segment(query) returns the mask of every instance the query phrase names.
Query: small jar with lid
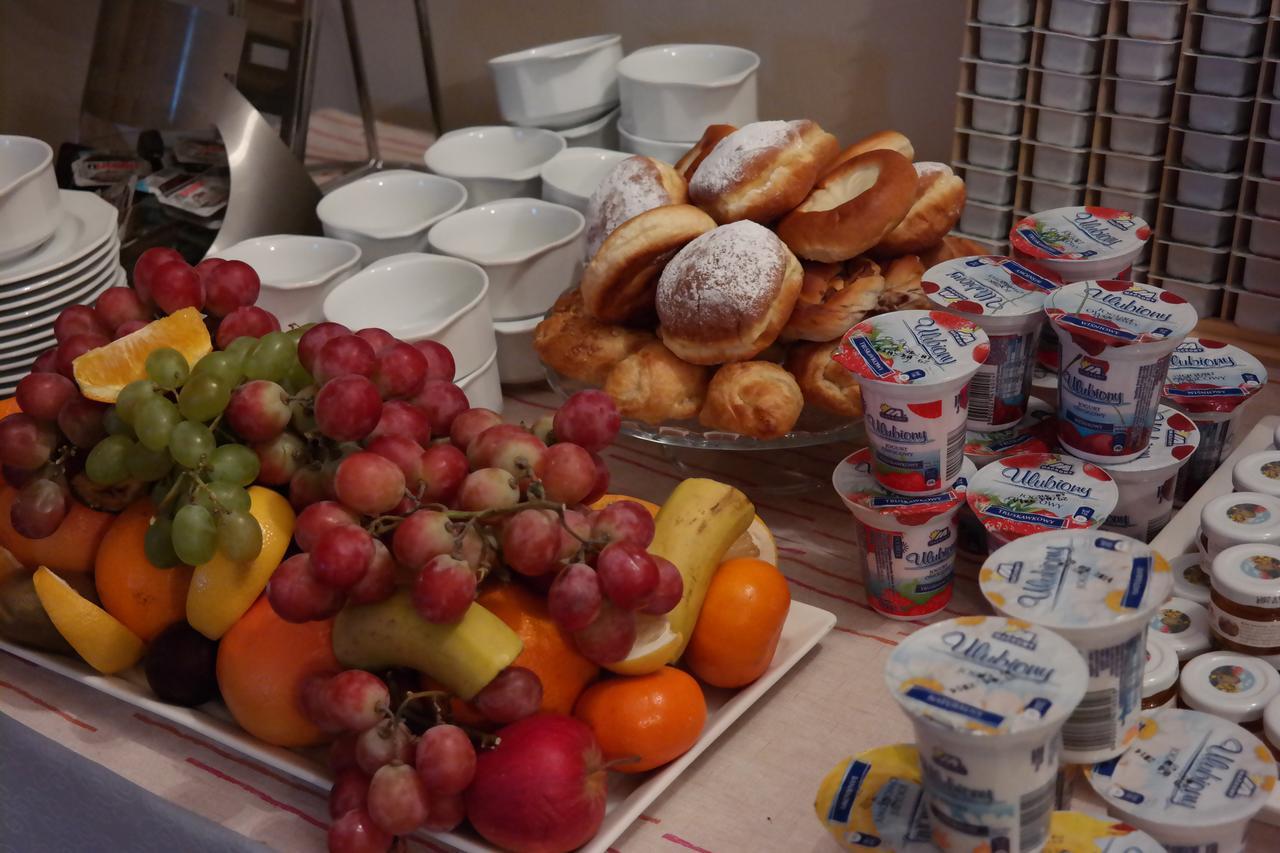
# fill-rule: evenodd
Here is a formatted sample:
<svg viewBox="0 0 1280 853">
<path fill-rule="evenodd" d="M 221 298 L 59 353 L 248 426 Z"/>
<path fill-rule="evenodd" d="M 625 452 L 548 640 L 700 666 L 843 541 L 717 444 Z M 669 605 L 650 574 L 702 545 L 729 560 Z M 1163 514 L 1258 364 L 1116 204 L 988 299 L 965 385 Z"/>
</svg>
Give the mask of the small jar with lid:
<svg viewBox="0 0 1280 853">
<path fill-rule="evenodd" d="M 1276 758 L 1280 760 L 1280 697 L 1268 703 L 1263 714 L 1263 727 L 1264 741 Z"/>
<path fill-rule="evenodd" d="M 1169 560 L 1173 576 L 1173 595 L 1208 607 L 1211 597 L 1211 586 L 1209 574 L 1204 568 L 1202 555 L 1198 552 L 1181 555 Z"/>
<path fill-rule="evenodd" d="M 1152 617 L 1149 624 L 1151 632 L 1160 633 L 1173 649 L 1177 659 L 1181 664 L 1210 649 L 1210 616 L 1207 608 L 1195 602 L 1178 597 L 1172 597 L 1162 604 Z"/>
<path fill-rule="evenodd" d="M 1149 631 L 1146 638 L 1146 659 L 1143 680 L 1141 705 L 1144 711 L 1152 711 L 1167 707 L 1172 707 L 1176 704 L 1179 669 L 1177 657 L 1173 647 L 1163 634 Z"/>
<path fill-rule="evenodd" d="M 1251 454 L 1239 460 L 1233 468 L 1232 477 L 1234 487 L 1237 492 L 1256 492 L 1280 498 L 1280 449 L 1272 449 Z"/>
<path fill-rule="evenodd" d="M 1235 492 L 1212 499 L 1204 505 L 1201 515 L 1201 548 L 1210 561 L 1221 551 L 1234 545 L 1250 543 L 1280 543 L 1280 498 L 1258 492 Z"/>
<path fill-rule="evenodd" d="M 1214 558 L 1211 573 L 1211 631 L 1218 644 L 1225 649 L 1258 656 L 1280 655 L 1280 545 L 1256 544 L 1243 544 L 1226 548 Z"/>
<path fill-rule="evenodd" d="M 1184 667 L 1180 679 L 1180 695 L 1183 703 L 1189 708 L 1207 713 L 1235 723 L 1253 732 L 1263 732 L 1263 711 L 1280 693 L 1280 675 L 1275 668 L 1252 656 L 1228 651 L 1217 651 L 1198 656 Z"/>
</svg>

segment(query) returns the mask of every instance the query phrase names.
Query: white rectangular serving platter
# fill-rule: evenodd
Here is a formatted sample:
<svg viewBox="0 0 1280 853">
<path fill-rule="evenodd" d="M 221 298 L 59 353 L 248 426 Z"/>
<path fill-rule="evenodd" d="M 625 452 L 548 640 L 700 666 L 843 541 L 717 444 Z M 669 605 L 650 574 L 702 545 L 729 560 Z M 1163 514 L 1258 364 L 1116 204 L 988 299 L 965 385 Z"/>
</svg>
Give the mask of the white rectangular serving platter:
<svg viewBox="0 0 1280 853">
<path fill-rule="evenodd" d="M 763 675 L 753 683 L 737 691 L 705 687 L 708 716 L 701 736 L 690 750 L 671 763 L 649 774 L 610 774 L 605 818 L 595 837 L 578 853 L 604 853 L 632 822 L 752 705 L 759 701 L 783 675 L 794 667 L 836 624 L 834 613 L 793 600 L 772 663 Z M 0 649 L 183 727 L 326 792 L 332 782 L 321 750 L 297 751 L 266 745 L 236 726 L 220 702 L 212 702 L 193 710 L 156 701 L 137 666 L 120 676 L 101 676 L 79 660 L 26 648 L 0 639 Z M 430 837 L 466 853 L 493 853 L 494 849 L 472 832 L 431 835 Z"/>
</svg>

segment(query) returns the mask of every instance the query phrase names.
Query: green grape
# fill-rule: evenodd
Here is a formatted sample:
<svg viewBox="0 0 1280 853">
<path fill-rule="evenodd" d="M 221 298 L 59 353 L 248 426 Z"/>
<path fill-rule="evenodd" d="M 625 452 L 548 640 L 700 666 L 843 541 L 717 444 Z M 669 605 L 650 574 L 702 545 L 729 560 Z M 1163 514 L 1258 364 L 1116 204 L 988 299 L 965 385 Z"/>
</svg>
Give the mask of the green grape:
<svg viewBox="0 0 1280 853">
<path fill-rule="evenodd" d="M 295 357 L 292 366 L 282 382 L 283 386 L 290 394 L 294 394 L 314 384 L 314 379 Z"/>
<path fill-rule="evenodd" d="M 217 447 L 210 455 L 211 479 L 241 486 L 247 486 L 254 482 L 258 475 L 260 464 L 256 453 L 245 445 L 227 444 Z"/>
<path fill-rule="evenodd" d="M 296 345 L 284 332 L 271 332 L 262 337 L 246 357 L 244 363 L 245 376 L 251 379 L 262 379 L 279 380 L 287 376 L 296 358 Z"/>
<path fill-rule="evenodd" d="M 205 425 L 194 421 L 184 420 L 175 426 L 170 437 L 169 451 L 175 461 L 184 468 L 195 469 L 211 454 L 216 445 L 216 440 L 211 430 Z"/>
<path fill-rule="evenodd" d="M 249 511 L 251 504 L 251 498 L 245 489 L 232 483 L 215 480 L 196 490 L 193 500 L 197 504 L 212 512 L 223 511 Z"/>
<path fill-rule="evenodd" d="M 127 424 L 133 425 L 136 411 L 141 403 L 155 396 L 156 387 L 150 380 L 137 380 L 126 385 L 118 394 L 115 406 L 118 415 Z"/>
<path fill-rule="evenodd" d="M 166 476 L 173 466 L 173 461 L 168 451 L 163 449 L 158 451 L 152 450 L 140 443 L 133 443 L 125 453 L 125 462 L 131 477 L 142 482 L 150 482 L 158 480 Z"/>
<path fill-rule="evenodd" d="M 257 557 L 262 548 L 263 541 L 261 528 L 257 519 L 245 511 L 235 511 L 223 515 L 217 522 L 218 547 L 225 556 L 234 562 L 246 562 Z"/>
<path fill-rule="evenodd" d="M 114 434 L 103 439 L 89 453 L 85 462 L 85 473 L 91 481 L 100 486 L 114 486 L 130 478 L 125 456 L 129 448 L 133 443 L 128 437 Z"/>
<path fill-rule="evenodd" d="M 157 568 L 170 568 L 176 566 L 181 562 L 174 549 L 172 539 L 172 531 L 173 523 L 169 517 L 162 515 L 154 516 L 144 535 L 144 553 L 150 563 Z"/>
<path fill-rule="evenodd" d="M 181 419 L 178 409 L 169 399 L 158 395 L 140 404 L 135 413 L 134 425 L 140 442 L 152 451 L 159 451 L 167 448 L 172 431 Z"/>
<path fill-rule="evenodd" d="M 194 504 L 189 504 L 178 510 L 174 517 L 172 529 L 173 548 L 179 559 L 186 564 L 197 566 L 209 561 L 213 556 L 217 548 L 216 528 L 212 514 L 204 507 Z"/>
<path fill-rule="evenodd" d="M 297 433 L 304 436 L 316 432 L 318 428 L 312 409 L 308 406 L 306 401 L 293 399 L 290 403 L 291 415 L 291 426 Z"/>
<path fill-rule="evenodd" d="M 232 341 L 230 345 L 223 351 L 236 360 L 235 361 L 241 368 L 250 351 L 256 347 L 259 339 L 249 336 L 242 336 Z"/>
<path fill-rule="evenodd" d="M 190 370 L 185 357 L 174 348 L 164 347 L 154 351 L 147 356 L 145 366 L 148 377 L 155 385 L 163 389 L 172 390 L 179 388 L 187 380 Z"/>
<path fill-rule="evenodd" d="M 114 406 L 107 409 L 104 417 L 104 427 L 108 435 L 121 435 L 131 439 L 136 437 L 132 426 L 123 420 Z"/>
<path fill-rule="evenodd" d="M 181 390 L 178 403 L 179 412 L 186 419 L 201 422 L 207 422 L 218 416 L 228 405 L 233 385 L 206 373 L 200 373 L 190 379 Z"/>
<path fill-rule="evenodd" d="M 208 354 L 197 363 L 192 375 L 209 375 L 234 386 L 242 377 L 242 366 L 241 361 L 225 351 L 216 351 Z"/>
<path fill-rule="evenodd" d="M 292 340 L 295 345 L 299 342 L 302 336 L 317 324 L 313 322 L 304 324 L 300 326 L 294 326 L 283 333 Z"/>
</svg>

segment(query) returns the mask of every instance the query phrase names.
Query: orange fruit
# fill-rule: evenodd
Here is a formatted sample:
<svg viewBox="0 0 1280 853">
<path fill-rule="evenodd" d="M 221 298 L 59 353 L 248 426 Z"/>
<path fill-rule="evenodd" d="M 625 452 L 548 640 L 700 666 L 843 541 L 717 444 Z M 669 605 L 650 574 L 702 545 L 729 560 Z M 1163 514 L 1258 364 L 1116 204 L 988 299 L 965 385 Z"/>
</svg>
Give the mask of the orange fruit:
<svg viewBox="0 0 1280 853">
<path fill-rule="evenodd" d="M 131 382 L 146 378 L 145 362 L 148 355 L 156 350 L 167 347 L 175 349 L 183 355 L 190 367 L 212 350 L 212 343 L 202 315 L 196 308 L 188 307 L 154 321 L 133 333 L 79 356 L 73 363 L 74 376 L 82 394 L 89 399 L 112 403 L 124 386 Z"/>
<path fill-rule="evenodd" d="M 59 528 L 50 536 L 40 539 L 29 539 L 18 534 L 9 522 L 10 509 L 17 494 L 16 490 L 5 484 L 0 484 L 0 547 L 4 547 L 21 563 L 31 569 L 43 565 L 56 573 L 93 571 L 96 551 L 115 515 L 93 510 L 74 498 L 69 503 L 69 511 Z"/>
<path fill-rule="evenodd" d="M 670 762 L 690 749 L 701 734 L 707 715 L 705 698 L 698 683 L 687 673 L 668 666 L 646 675 L 610 678 L 586 689 L 579 698 L 573 714 L 593 729 L 607 762 L 619 761 L 609 769 L 629 773 L 643 772 Z"/>
<path fill-rule="evenodd" d="M 524 649 L 511 665 L 530 669 L 539 676 L 543 687 L 542 713 L 570 714 L 579 694 L 599 675 L 599 667 L 578 652 L 570 636 L 559 627 L 549 615 L 545 599 L 514 582 L 490 585 L 479 594 L 477 601 L 505 623 L 521 638 Z"/>
<path fill-rule="evenodd" d="M 143 499 L 132 504 L 114 520 L 107 530 L 96 555 L 94 578 L 100 601 L 105 610 L 148 643 L 168 626 L 185 619 L 187 594 L 193 571 L 188 565 L 162 570 L 153 566 L 146 557 L 143 542 L 153 511 L 150 501 Z"/>
<path fill-rule="evenodd" d="M 773 564 L 753 558 L 739 558 L 723 562 L 714 574 L 683 660 L 694 675 L 711 686 L 733 688 L 748 684 L 762 675 L 772 661 L 789 610 L 790 594 L 785 576 Z"/>
<path fill-rule="evenodd" d="M 14 396 L 8 398 L 0 399 L 0 419 L 2 419 L 10 414 L 18 413 L 22 411 Z"/>
<path fill-rule="evenodd" d="M 331 737 L 312 723 L 301 708 L 302 686 L 314 675 L 336 672 L 342 668 L 332 652 L 333 619 L 297 624 L 286 622 L 276 614 L 265 597 L 260 598 L 221 639 L 216 664 L 217 681 L 226 706 L 237 723 L 252 735 L 270 744 L 286 747 L 299 747 L 320 744 Z"/>
<path fill-rule="evenodd" d="M 632 501 L 639 504 L 645 508 L 651 515 L 656 516 L 660 508 L 659 505 L 643 499 L 626 495 L 614 494 L 605 494 L 591 505 L 591 509 L 599 510 L 613 503 L 620 501 Z"/>
</svg>

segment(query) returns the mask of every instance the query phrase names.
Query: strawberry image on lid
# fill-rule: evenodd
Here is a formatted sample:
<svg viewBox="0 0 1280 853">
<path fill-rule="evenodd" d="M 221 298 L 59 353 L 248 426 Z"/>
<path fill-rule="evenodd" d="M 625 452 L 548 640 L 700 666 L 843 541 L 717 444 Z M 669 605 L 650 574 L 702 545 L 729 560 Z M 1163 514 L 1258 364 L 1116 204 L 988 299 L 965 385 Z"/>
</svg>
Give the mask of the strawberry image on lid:
<svg viewBox="0 0 1280 853">
<path fill-rule="evenodd" d="M 967 490 L 966 498 L 972 510 L 996 542 L 1003 543 L 1024 536 L 1045 531 L 1099 527 L 1115 508 L 1118 498 L 1118 489 L 1114 481 L 1101 467 L 1066 454 L 1048 453 L 1026 453 L 1003 458 L 980 469 Z"/>
<path fill-rule="evenodd" d="M 944 309 L 985 318 L 1018 318 L 1028 315 L 1040 315 L 1045 297 L 1062 285 L 1061 279 L 1050 273 L 1037 272 L 1008 257 L 996 256 L 972 256 L 952 259 L 931 267 L 922 278 L 922 289 L 933 303 Z"/>
<path fill-rule="evenodd" d="M 1143 219 L 1126 212 L 1109 208 L 1089 206 L 1060 208 L 1030 215 L 1016 222 L 1010 233 L 1011 248 L 1029 258 L 1054 261 L 1097 261 L 1137 254 L 1150 236 L 1150 227 Z"/>
<path fill-rule="evenodd" d="M 1211 412 L 1230 413 L 1263 388 L 1267 380 L 1266 369 L 1258 359 L 1240 347 L 1209 339 L 1188 337 L 1173 350 L 1162 396 L 1184 411 L 1194 413 Z"/>
<path fill-rule="evenodd" d="M 920 387 L 966 380 L 987 358 L 989 351 L 988 335 L 971 320 L 941 311 L 903 310 L 879 315 L 866 319 L 846 332 L 834 359 L 859 378 L 879 382 Z"/>
</svg>

